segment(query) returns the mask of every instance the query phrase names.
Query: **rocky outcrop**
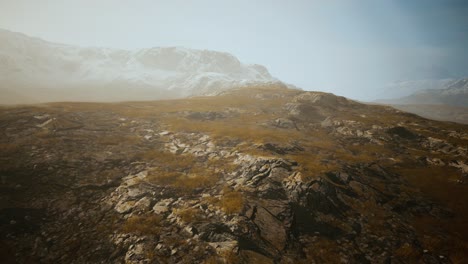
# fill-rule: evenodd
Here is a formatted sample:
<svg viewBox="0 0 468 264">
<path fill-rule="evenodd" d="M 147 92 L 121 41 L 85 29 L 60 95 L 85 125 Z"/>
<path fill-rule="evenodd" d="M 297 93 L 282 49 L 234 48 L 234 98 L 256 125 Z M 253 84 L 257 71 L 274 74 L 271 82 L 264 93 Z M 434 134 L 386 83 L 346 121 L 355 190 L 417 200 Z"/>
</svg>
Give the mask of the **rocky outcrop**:
<svg viewBox="0 0 468 264">
<path fill-rule="evenodd" d="M 45 106 L 0 109 L 1 152 L 0 157 L 1 198 L 0 203 L 0 245 L 5 245 L 7 257 L 21 263 L 299 263 L 399 263 L 422 261 L 426 263 L 453 263 L 463 251 L 457 251 L 464 241 L 450 230 L 465 232 L 456 225 L 463 221 L 458 210 L 439 201 L 464 201 L 466 170 L 466 127 L 429 121 L 384 107 L 363 105 L 327 94 L 276 89 L 237 91 L 210 104 L 196 105 L 197 100 L 150 103 L 94 104 L 57 104 Z M 450 178 L 437 178 L 436 195 L 447 193 L 451 195 L 432 199 L 433 175 L 438 171 L 451 173 Z M 188 112 L 185 107 L 189 103 L 198 107 Z M 444 222 L 453 225 L 446 229 Z"/>
</svg>

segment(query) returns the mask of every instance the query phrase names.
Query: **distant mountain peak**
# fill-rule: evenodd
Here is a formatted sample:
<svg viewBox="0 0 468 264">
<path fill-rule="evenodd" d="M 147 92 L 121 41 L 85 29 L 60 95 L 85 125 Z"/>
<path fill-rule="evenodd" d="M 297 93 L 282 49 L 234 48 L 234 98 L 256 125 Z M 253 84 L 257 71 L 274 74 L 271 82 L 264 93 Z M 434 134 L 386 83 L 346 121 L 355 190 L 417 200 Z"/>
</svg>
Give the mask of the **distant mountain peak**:
<svg viewBox="0 0 468 264">
<path fill-rule="evenodd" d="M 21 104 L 24 97 L 35 98 L 39 101 L 103 101 L 146 100 L 216 94 L 224 90 L 256 83 L 274 83 L 280 81 L 270 75 L 265 66 L 244 64 L 231 54 L 217 51 L 192 49 L 180 47 L 155 47 L 131 51 L 118 49 L 89 47 L 80 47 L 49 42 L 22 34 L 0 29 L 0 90 L 19 95 L 17 98 Z M 16 101 L 9 98 L 4 98 L 0 103 L 10 103 Z"/>
</svg>

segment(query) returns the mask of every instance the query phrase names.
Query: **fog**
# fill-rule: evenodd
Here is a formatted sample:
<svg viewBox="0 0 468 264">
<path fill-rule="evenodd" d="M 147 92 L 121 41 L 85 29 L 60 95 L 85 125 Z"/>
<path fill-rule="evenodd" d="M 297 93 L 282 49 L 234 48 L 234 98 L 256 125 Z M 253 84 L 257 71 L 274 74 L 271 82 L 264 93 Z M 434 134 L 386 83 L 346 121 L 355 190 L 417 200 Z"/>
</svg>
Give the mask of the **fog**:
<svg viewBox="0 0 468 264">
<path fill-rule="evenodd" d="M 393 0 L 389 1 L 288 1 L 219 1 L 213 0 L 191 1 L 138 1 L 108 0 L 94 1 L 88 0 L 76 1 L 52 0 L 36 1 L 17 0 L 0 2 L 0 28 L 18 32 L 55 42 L 83 46 L 94 46 L 135 50 L 141 48 L 174 46 L 230 52 L 243 62 L 265 65 L 274 77 L 307 90 L 322 90 L 362 100 L 376 99 L 388 83 L 404 80 L 455 78 L 468 75 L 468 54 L 463 50 L 468 44 L 468 2 L 451 0 L 441 1 L 432 0 L 416 1 Z"/>
</svg>

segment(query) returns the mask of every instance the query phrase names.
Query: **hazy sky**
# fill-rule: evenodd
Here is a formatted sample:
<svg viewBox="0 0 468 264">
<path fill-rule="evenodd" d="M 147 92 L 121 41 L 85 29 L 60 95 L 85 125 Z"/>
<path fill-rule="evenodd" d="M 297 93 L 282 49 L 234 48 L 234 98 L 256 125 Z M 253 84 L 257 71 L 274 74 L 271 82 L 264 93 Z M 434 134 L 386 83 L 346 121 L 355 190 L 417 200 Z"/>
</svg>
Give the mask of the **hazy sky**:
<svg viewBox="0 0 468 264">
<path fill-rule="evenodd" d="M 303 0 L 234 0 L 230 1 L 212 0 L 48 0 L 0 0 L 0 28 L 24 33 L 51 41 L 86 46 L 99 46 L 132 49 L 160 46 L 181 46 L 230 52 L 246 63 L 256 63 L 265 65 L 275 77 L 308 90 L 324 90 L 356 98 L 365 98 L 386 82 L 397 80 L 464 76 L 468 75 L 468 2 L 464 0 Z"/>
</svg>

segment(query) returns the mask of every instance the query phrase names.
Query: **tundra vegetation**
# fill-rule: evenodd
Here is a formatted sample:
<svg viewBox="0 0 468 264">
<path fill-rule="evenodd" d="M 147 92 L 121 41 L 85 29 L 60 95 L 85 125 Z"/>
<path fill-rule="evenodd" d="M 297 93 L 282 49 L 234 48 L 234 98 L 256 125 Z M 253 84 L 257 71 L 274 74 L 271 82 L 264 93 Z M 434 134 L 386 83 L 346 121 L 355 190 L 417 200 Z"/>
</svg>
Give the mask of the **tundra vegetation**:
<svg viewBox="0 0 468 264">
<path fill-rule="evenodd" d="M 357 263 L 409 262 L 462 263 L 468 258 L 468 234 L 465 226 L 468 221 L 467 158 L 468 134 L 467 126 L 454 123 L 433 121 L 383 106 L 363 104 L 329 94 L 288 89 L 279 84 L 237 88 L 216 96 L 160 101 L 109 103 L 53 103 L 30 106 L 0 107 L 0 178 L 1 182 L 0 211 L 0 244 L 2 259 L 21 262 L 56 262 L 79 263 L 102 262 L 155 263 L 336 263 L 344 259 Z"/>
</svg>

